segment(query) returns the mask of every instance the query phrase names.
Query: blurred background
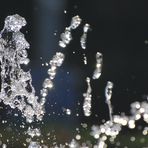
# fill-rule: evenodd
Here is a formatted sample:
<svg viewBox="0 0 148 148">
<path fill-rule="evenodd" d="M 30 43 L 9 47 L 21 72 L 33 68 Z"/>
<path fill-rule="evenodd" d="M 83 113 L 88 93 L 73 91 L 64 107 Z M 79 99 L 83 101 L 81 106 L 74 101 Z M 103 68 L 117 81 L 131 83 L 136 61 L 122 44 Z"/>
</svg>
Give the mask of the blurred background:
<svg viewBox="0 0 148 148">
<path fill-rule="evenodd" d="M 2 29 L 4 24 L 4 20 L 7 15 L 18 14 L 26 18 L 27 24 L 22 30 L 31 46 L 28 52 L 31 60 L 28 69 L 31 69 L 33 79 L 33 83 L 38 95 L 41 88 L 44 78 L 48 76 L 47 71 L 48 67 L 42 66 L 42 63 L 48 62 L 56 52 L 63 52 L 66 57 L 63 66 L 59 68 L 54 84 L 53 90 L 49 93 L 46 105 L 46 114 L 42 123 L 34 123 L 33 126 L 40 127 L 44 132 L 41 138 L 48 143 L 50 140 L 48 141 L 46 136 L 49 131 L 52 135 L 56 135 L 56 139 L 52 138 L 51 141 L 68 142 L 73 138 L 75 134 L 81 131 L 82 132 L 82 141 L 86 139 L 90 140 L 91 139 L 88 132 L 92 124 L 101 124 L 103 119 L 107 120 L 109 119 L 108 108 L 105 102 L 104 89 L 106 85 L 107 81 L 112 81 L 114 85 L 112 101 L 114 115 L 124 112 L 128 115 L 130 112 L 130 105 L 134 100 L 142 101 L 147 100 L 148 90 L 147 83 L 148 85 L 148 10 L 148 1 L 110 0 L 95 0 L 91 1 L 87 0 L 20 0 L 1 0 L 0 9 L 0 29 Z M 8 142 L 11 146 L 9 147 L 16 147 L 17 142 L 21 144 L 25 137 L 22 129 L 18 127 L 24 122 L 20 115 L 18 118 L 14 117 L 14 112 L 17 113 L 1 103 L 2 108 L 0 111 L 0 121 L 7 120 L 7 123 L 0 126 L 0 133 L 4 134 L 2 141 L 6 141 L 13 135 L 15 137 L 12 141 Z M 96 61 L 95 56 L 96 52 L 101 52 L 104 58 L 103 65 L 103 70 L 100 79 L 91 82 L 93 91 L 92 94 L 92 117 L 84 117 L 82 106 L 84 98 L 82 93 L 86 92 L 87 86 L 85 80 L 87 76 L 91 77 L 95 67 Z M 64 31 L 65 27 L 69 26 L 71 19 L 74 15 L 78 15 L 83 19 L 82 24 L 78 29 L 73 32 L 73 39 L 70 45 L 66 49 L 62 49 L 57 45 L 60 38 L 60 34 Z M 83 65 L 83 51 L 80 46 L 80 38 L 83 32 L 82 30 L 85 23 L 89 23 L 92 29 L 88 34 L 86 54 L 88 61 L 88 65 Z M 136 144 L 143 138 L 138 130 L 132 132 L 126 129 L 124 130 L 129 133 L 129 136 L 133 135 L 138 137 L 138 141 L 131 143 L 130 141 L 130 137 L 125 137 L 125 132 L 122 133 L 120 141 L 124 141 L 121 146 L 137 147 L 143 147 Z M 88 123 L 88 130 L 81 130 L 81 123 Z M 67 108 L 71 110 L 71 115 L 69 116 L 64 113 L 62 108 Z M 146 139 L 141 145 L 148 146 Z M 139 124 L 145 126 L 141 121 Z M 27 128 L 28 124 L 25 124 Z"/>
</svg>

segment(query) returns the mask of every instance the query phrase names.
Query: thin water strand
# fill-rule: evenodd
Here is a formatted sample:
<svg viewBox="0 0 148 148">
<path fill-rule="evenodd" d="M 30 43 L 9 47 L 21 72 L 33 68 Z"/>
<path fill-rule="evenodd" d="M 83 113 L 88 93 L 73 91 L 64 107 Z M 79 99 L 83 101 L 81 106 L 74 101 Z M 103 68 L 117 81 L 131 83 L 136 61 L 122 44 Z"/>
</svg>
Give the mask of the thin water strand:
<svg viewBox="0 0 148 148">
<path fill-rule="evenodd" d="M 80 44 L 82 49 L 86 49 L 87 38 L 87 34 L 90 29 L 90 25 L 89 24 L 85 24 L 83 28 L 83 33 L 80 39 Z M 83 61 L 86 66 L 87 64 L 87 60 L 86 53 L 83 53 Z"/>
<path fill-rule="evenodd" d="M 89 24 L 85 24 L 83 28 L 83 33 L 80 39 L 80 42 L 82 49 L 86 49 L 87 35 L 89 29 L 90 31 L 90 25 Z"/>
<path fill-rule="evenodd" d="M 90 78 L 88 77 L 87 76 L 86 80 L 88 88 L 87 87 L 87 92 L 83 94 L 84 99 L 83 106 L 84 115 L 86 116 L 90 116 L 91 114 L 91 106 L 92 94 L 91 93 L 92 91 L 90 83 Z"/>
<path fill-rule="evenodd" d="M 93 76 L 92 78 L 95 79 L 99 79 L 101 75 L 102 71 L 103 60 L 103 56 L 102 53 L 98 52 L 96 54 L 96 67 L 94 71 Z"/>
<path fill-rule="evenodd" d="M 113 113 L 112 109 L 111 100 L 112 95 L 113 83 L 109 81 L 108 81 L 106 86 L 105 91 L 106 102 L 108 106 L 109 110 L 110 121 L 112 122 L 113 121 L 112 116 L 112 111 Z"/>
</svg>

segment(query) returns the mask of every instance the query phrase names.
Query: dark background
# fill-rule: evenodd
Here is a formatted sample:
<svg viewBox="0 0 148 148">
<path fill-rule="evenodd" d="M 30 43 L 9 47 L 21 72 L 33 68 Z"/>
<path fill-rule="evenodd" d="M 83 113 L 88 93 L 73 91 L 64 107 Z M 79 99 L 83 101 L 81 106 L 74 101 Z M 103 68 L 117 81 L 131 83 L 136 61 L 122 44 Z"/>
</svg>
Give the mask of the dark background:
<svg viewBox="0 0 148 148">
<path fill-rule="evenodd" d="M 33 83 L 38 93 L 41 88 L 42 82 L 47 75 L 47 67 L 42 67 L 41 64 L 50 60 L 55 53 L 56 52 L 60 51 L 65 53 L 66 57 L 64 64 L 59 70 L 56 77 L 54 89 L 50 93 L 46 105 L 46 109 L 47 113 L 43 120 L 45 124 L 53 125 L 57 124 L 65 130 L 63 127 L 68 128 L 75 127 L 82 122 L 86 122 L 90 125 L 100 123 L 102 119 L 108 120 L 108 109 L 105 103 L 104 91 L 107 81 L 112 81 L 114 84 L 112 103 L 114 111 L 114 114 L 120 114 L 122 111 L 129 115 L 130 105 L 134 100 L 143 101 L 147 99 L 148 90 L 147 86 L 148 82 L 148 46 L 147 42 L 148 36 L 148 0 L 135 1 L 129 0 L 95 0 L 91 1 L 87 0 L 33 0 L 1 0 L 0 7 L 0 27 L 2 30 L 5 17 L 16 13 L 26 18 L 28 24 L 22 30 L 31 46 L 31 47 L 28 51 L 31 61 L 29 65 L 33 78 Z M 93 96 L 92 105 L 92 116 L 88 118 L 84 117 L 82 111 L 83 93 L 86 92 L 87 86 L 85 80 L 87 76 L 91 76 L 95 67 L 95 55 L 97 51 L 101 52 L 104 58 L 103 65 L 103 71 L 99 80 L 92 81 Z M 79 15 L 83 20 L 82 25 L 73 34 L 73 42 L 64 50 L 58 47 L 58 42 L 61 34 L 64 30 L 64 28 L 70 24 L 71 18 L 76 15 Z M 88 65 L 84 67 L 83 60 L 83 51 L 80 46 L 79 40 L 82 33 L 82 28 L 85 23 L 90 23 L 92 31 L 88 32 L 88 39 L 86 53 L 88 60 Z M 62 107 L 71 109 L 73 115 L 69 116 L 63 115 Z M 1 114 L 1 119 L 3 119 L 7 110 L 3 110 Z M 76 105 L 80 101 L 80 106 Z M 79 113 L 78 117 L 75 115 Z M 54 35 L 55 32 L 58 35 Z M 59 112 L 62 115 L 58 115 Z M 66 10 L 66 15 L 64 12 Z"/>
</svg>

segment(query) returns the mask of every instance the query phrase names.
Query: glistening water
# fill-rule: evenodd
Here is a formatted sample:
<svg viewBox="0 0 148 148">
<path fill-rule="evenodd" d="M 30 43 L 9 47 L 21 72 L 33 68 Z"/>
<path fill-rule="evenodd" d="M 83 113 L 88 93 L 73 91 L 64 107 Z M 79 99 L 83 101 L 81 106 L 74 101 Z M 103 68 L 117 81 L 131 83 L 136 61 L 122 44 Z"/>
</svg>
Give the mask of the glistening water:
<svg viewBox="0 0 148 148">
<path fill-rule="evenodd" d="M 77 108 L 68 108 L 64 106 L 60 106 L 59 113 L 56 109 L 57 101 L 55 104 L 49 105 L 48 96 L 49 98 L 52 91 L 56 91 L 55 81 L 59 72 L 65 61 L 66 55 L 64 51 L 74 39 L 73 34 L 80 28 L 83 34 L 79 37 L 80 49 L 82 52 L 81 58 L 83 65 L 89 67 L 89 56 L 86 54 L 89 32 L 91 32 L 91 26 L 87 23 L 78 15 L 72 17 L 71 21 L 60 35 L 59 43 L 59 51 L 55 52 L 52 58 L 41 65 L 47 68 L 47 77 L 44 78 L 39 94 L 36 90 L 32 83 L 33 77 L 32 79 L 31 71 L 26 68 L 30 61 L 28 57 L 27 49 L 28 51 L 30 46 L 26 40 L 24 34 L 19 30 L 26 25 L 26 20 L 21 16 L 17 14 L 6 17 L 4 27 L 1 32 L 0 37 L 0 53 L 1 75 L 1 85 L 0 100 L 2 104 L 1 110 L 5 110 L 7 108 L 9 119 L 2 119 L 1 124 L 3 129 L 0 136 L 1 140 L 1 145 L 3 148 L 8 147 L 21 147 L 38 148 L 55 147 L 86 148 L 92 147 L 96 148 L 115 147 L 128 147 L 128 143 L 139 143 L 143 146 L 147 146 L 146 140 L 146 136 L 148 132 L 147 124 L 148 122 L 148 107 L 147 96 L 144 101 L 138 101 L 131 103 L 128 114 L 123 112 L 116 114 L 114 112 L 115 108 L 113 108 L 112 100 L 114 92 L 114 82 L 107 79 L 103 91 L 100 91 L 100 95 L 104 97 L 104 102 L 108 108 L 106 113 L 108 118 L 98 122 L 98 124 L 91 124 L 86 120 L 92 117 L 94 101 L 93 83 L 99 83 L 103 73 L 103 67 L 105 62 L 104 55 L 98 50 L 93 58 L 95 64 L 91 73 L 86 76 L 83 82 L 86 86 L 82 95 L 82 100 L 75 103 Z M 61 125 L 58 127 L 63 128 L 63 133 L 59 136 L 57 131 L 60 129 L 54 125 L 61 121 L 56 118 L 64 118 L 65 121 L 70 123 L 69 120 L 74 117 L 79 117 L 80 115 L 85 117 L 85 120 L 78 124 L 77 122 L 75 129 L 69 129 L 70 135 L 66 130 L 65 125 Z M 46 121 L 49 117 L 53 119 L 53 125 L 49 126 Z M 124 134 L 129 133 L 128 139 L 124 144 Z M 53 108 L 52 116 L 47 112 L 47 108 Z M 139 134 L 133 134 L 137 129 Z M 69 72 L 65 71 L 66 75 L 70 75 Z M 67 84 L 63 82 L 63 87 Z M 96 118 L 100 115 L 95 114 Z M 68 138 L 63 138 L 67 135 Z M 82 115 L 80 110 L 84 113 Z M 62 80 L 62 74 L 60 78 Z M 99 111 L 101 114 L 102 110 Z"/>
</svg>

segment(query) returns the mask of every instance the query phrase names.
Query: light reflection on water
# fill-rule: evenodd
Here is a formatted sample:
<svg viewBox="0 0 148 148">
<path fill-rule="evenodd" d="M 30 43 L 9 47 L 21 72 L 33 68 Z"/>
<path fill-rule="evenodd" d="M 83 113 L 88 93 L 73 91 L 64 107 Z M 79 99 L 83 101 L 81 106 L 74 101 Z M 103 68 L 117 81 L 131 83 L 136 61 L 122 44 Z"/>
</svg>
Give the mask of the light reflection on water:
<svg viewBox="0 0 148 148">
<path fill-rule="evenodd" d="M 43 124 L 41 123 L 37 124 L 36 126 L 42 127 L 45 126 L 43 130 L 40 131 L 45 131 L 45 132 L 40 133 L 44 135 L 46 136 L 43 137 L 47 137 L 45 133 L 47 133 L 46 130 L 56 126 L 55 124 L 58 124 L 58 122 L 62 123 L 62 124 L 66 124 L 65 126 L 68 126 L 67 123 L 74 122 L 69 120 L 72 118 L 81 118 L 81 117 L 79 117 L 79 113 L 82 116 L 84 115 L 78 112 L 79 111 L 75 112 L 75 108 L 73 109 L 71 109 L 71 115 L 72 116 L 68 117 L 64 115 L 66 114 L 65 109 L 69 109 L 69 108 L 68 104 L 66 108 L 65 108 L 60 110 L 59 107 L 57 107 L 57 111 L 55 109 L 56 104 L 54 104 L 55 102 L 51 99 L 54 99 L 54 97 L 50 98 L 49 96 L 49 101 L 47 105 L 46 104 L 46 109 L 50 108 L 51 112 L 50 111 L 49 116 L 47 115 L 45 115 L 46 119 L 48 118 L 52 118 L 50 122 L 49 123 L 43 120 Z M 79 133 L 81 133 L 81 136 L 84 141 L 83 137 L 86 137 L 82 135 L 86 133 L 89 135 L 89 128 L 88 130 L 84 130 L 84 133 L 79 131 L 77 124 L 76 127 L 78 128 L 65 127 L 65 130 L 63 131 L 62 132 L 60 127 L 64 125 L 57 125 L 57 134 L 55 134 L 54 127 L 52 132 L 50 133 L 48 133 L 50 138 L 51 138 L 51 141 L 55 141 L 54 145 L 55 144 L 56 146 L 56 142 L 60 141 L 60 139 L 63 139 L 63 141 L 67 141 L 68 142 L 73 138 L 75 138 L 76 137 L 72 135 L 75 135 Z M 144 113 L 143 108 L 147 108 L 147 102 L 141 104 L 139 108 L 137 108 L 137 105 L 133 107 L 133 111 L 132 111 L 134 118 L 130 119 L 131 120 L 125 119 L 126 121 L 122 122 L 123 119 L 119 120 L 118 118 L 120 117 L 116 116 L 116 122 L 120 122 L 120 124 L 122 124 L 126 122 L 129 123 L 129 127 L 132 128 L 135 126 L 134 120 L 139 120 L 140 116 L 143 116 L 145 121 L 147 121 L 147 113 Z M 132 135 L 128 134 L 132 137 L 128 137 L 127 142 L 128 140 L 134 143 L 134 141 L 140 141 L 139 143 L 145 143 L 146 140 L 138 137 L 138 136 L 135 138 L 134 139 Z M 9 108 L 8 111 L 11 116 L 15 113 L 12 112 L 15 112 L 16 113 L 15 118 L 18 118 L 19 121 L 20 119 L 21 114 L 17 115 L 18 114 L 17 111 L 14 111 Z M 45 143 L 46 140 L 42 141 L 44 139 L 46 139 L 41 136 L 39 139 L 37 137 L 34 141 L 39 141 L 39 143 Z M 112 142 L 115 140 L 111 139 L 110 141 L 115 145 L 120 147 L 122 145 L 121 142 Z M 7 120 L 8 119 L 2 121 L 2 123 L 7 127 L 10 126 L 6 124 Z M 82 105 L 83 101 L 80 101 L 80 106 L 79 104 L 77 108 L 82 108 Z M 102 140 L 98 142 L 100 142 L 100 143 L 106 139 L 106 137 L 102 137 Z M 74 145 L 75 142 L 72 139 L 72 141 L 70 144 L 70 145 Z M 14 125 L 12 121 L 15 119 L 8 121 L 13 124 L 14 127 L 15 122 L 14 120 Z M 65 117 L 62 122 L 61 122 L 62 120 L 63 119 L 58 119 L 57 115 L 60 118 L 61 118 Z M 58 81 L 58 78 L 60 78 L 60 76 L 57 76 L 57 82 L 55 83 L 59 83 L 61 85 Z M 60 130 L 61 132 L 61 134 L 58 140 L 58 133 L 60 133 Z M 67 87 L 67 92 L 65 92 L 66 96 L 67 95 L 69 87 Z M 5 142 L 8 143 L 11 138 L 6 138 L 9 139 Z M 60 92 L 61 89 L 59 88 L 59 93 L 63 94 L 63 92 Z M 145 136 L 146 132 L 147 133 L 145 129 L 143 132 Z M 99 136 L 99 134 L 95 135 L 95 137 L 98 138 Z M 50 100 L 53 101 L 53 104 L 50 104 Z M 24 140 L 22 135 L 23 142 L 26 137 L 24 135 Z M 59 80 L 63 82 L 62 84 L 66 83 L 64 82 L 66 81 Z M 55 89 L 51 91 L 55 91 L 56 94 L 56 88 L 53 88 Z M 86 89 L 83 89 L 85 90 L 81 92 L 82 95 L 84 91 L 85 92 Z M 64 140 L 67 138 L 65 137 L 71 137 L 67 139 L 69 140 Z M 79 127 L 82 131 L 84 129 L 80 127 Z M 47 124 L 49 125 L 49 127 L 44 125 Z M 8 131 L 12 131 L 8 128 L 7 129 Z M 141 128 L 139 136 L 141 133 L 142 129 Z M 61 73 L 63 73 L 63 71 L 58 71 Z M 65 97 L 61 99 L 64 101 Z M 122 118 L 127 116 L 125 116 L 123 114 Z M 106 125 L 110 127 L 110 124 L 108 124 Z M 19 131 L 15 131 L 16 133 L 18 132 L 22 133 Z M 125 136 L 121 137 L 119 136 L 121 139 Z M 20 129 L 23 127 L 22 124 Z M 94 62 L 95 60 L 95 55 L 94 57 Z M 68 135 L 64 137 L 63 135 Z M 27 131 L 27 128 L 24 130 Z M 63 104 L 63 102 L 61 102 L 61 104 Z M 60 104 L 58 102 L 58 104 L 57 106 Z M 17 123 L 18 125 L 21 123 Z M 24 123 L 25 125 L 26 127 L 26 123 Z M 15 140 L 13 140 L 14 142 L 15 144 Z M 87 120 L 86 118 L 84 121 Z M 1 135 L 5 135 L 5 132 L 4 134 Z M 92 139 L 88 136 L 90 138 L 87 139 Z M 71 97 L 71 95 L 68 96 Z M 64 107 L 63 106 L 63 105 L 60 106 Z M 46 126 L 47 128 L 47 129 L 45 128 Z M 71 131 L 72 129 L 73 133 Z M 60 94 L 59 97 L 61 96 Z M 104 131 L 104 126 L 103 129 Z M 66 132 L 67 129 L 67 134 Z M 124 131 L 123 134 L 124 136 Z M 57 135 L 56 137 L 54 136 Z M 135 139 L 137 140 L 132 140 Z M 136 107 L 136 111 L 135 109 Z"/>
</svg>

